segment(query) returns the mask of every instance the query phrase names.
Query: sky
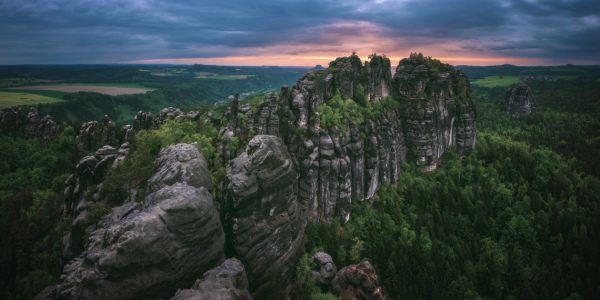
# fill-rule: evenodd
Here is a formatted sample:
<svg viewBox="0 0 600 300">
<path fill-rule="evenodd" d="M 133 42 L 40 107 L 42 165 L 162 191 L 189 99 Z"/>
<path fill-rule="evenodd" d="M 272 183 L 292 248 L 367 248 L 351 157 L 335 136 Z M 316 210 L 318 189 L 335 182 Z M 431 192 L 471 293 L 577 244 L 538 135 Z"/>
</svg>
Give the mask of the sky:
<svg viewBox="0 0 600 300">
<path fill-rule="evenodd" d="M 574 64 L 581 65 L 600 64 L 600 0 L 372 0 L 285 0 L 76 0 L 0 0 L 0 64 L 71 64 L 148 63 L 237 65 L 324 66 L 337 57 L 350 55 L 354 51 L 364 60 L 371 53 L 386 54 L 394 64 L 412 52 L 420 52 L 454 65 L 555 65 Z"/>
</svg>

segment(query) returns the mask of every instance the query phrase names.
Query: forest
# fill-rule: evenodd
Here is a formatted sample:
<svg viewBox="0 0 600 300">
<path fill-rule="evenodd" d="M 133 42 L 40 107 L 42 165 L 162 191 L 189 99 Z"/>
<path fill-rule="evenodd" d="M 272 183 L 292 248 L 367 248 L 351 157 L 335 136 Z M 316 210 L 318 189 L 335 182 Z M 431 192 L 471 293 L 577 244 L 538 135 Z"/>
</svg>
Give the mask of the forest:
<svg viewBox="0 0 600 300">
<path fill-rule="evenodd" d="M 397 184 L 385 183 L 372 203 L 353 201 L 350 221 L 342 227 L 336 218 L 331 225 L 311 223 L 306 229 L 305 255 L 299 266 L 290 299 L 326 299 L 335 297 L 320 290 L 304 276 L 310 268 L 308 258 L 320 250 L 330 254 L 338 268 L 367 260 L 375 267 L 384 290 L 394 299 L 600 299 L 600 152 L 600 96 L 597 78 L 581 77 L 562 86 L 550 83 L 533 83 L 541 111 L 527 116 L 516 118 L 505 114 L 503 98 L 477 102 L 477 140 L 475 152 L 461 158 L 451 151 L 443 156 L 436 170 L 425 173 L 420 166 L 407 163 L 402 166 L 402 176 Z M 44 287 L 58 283 L 61 270 L 62 237 L 68 232 L 69 223 L 64 214 L 62 195 L 66 180 L 83 154 L 78 153 L 74 138 L 81 124 L 73 120 L 61 122 L 62 133 L 46 147 L 20 133 L 0 135 L 0 228 L 0 297 L 7 299 L 33 299 Z M 65 106 L 46 106 L 38 109 L 60 119 L 73 117 L 67 112 L 83 106 L 82 120 L 99 119 L 96 115 L 107 114 L 117 120 L 130 121 L 135 108 L 153 110 L 167 106 L 185 106 L 189 109 L 201 108 L 203 115 L 212 110 L 218 116 L 226 106 L 197 106 L 202 102 L 187 100 L 218 97 L 217 89 L 183 82 L 169 84 L 141 98 L 124 95 L 114 97 L 90 93 L 67 94 Z M 151 163 L 162 147 L 182 142 L 196 142 L 211 166 L 216 158 L 217 129 L 201 121 L 171 121 L 155 130 L 141 132 L 131 141 L 129 157 L 122 165 L 106 174 L 103 192 L 117 205 L 122 202 L 114 188 L 127 179 L 144 184 L 150 175 Z M 384 100 L 360 105 L 338 95 L 330 103 L 319 108 L 325 117 L 324 123 L 333 126 L 340 121 L 338 115 L 361 122 L 365 115 L 399 103 L 389 97 Z M 99 204 L 91 215 L 89 222 L 97 221 L 109 209 Z M 223 167 L 210 170 L 215 184 L 223 175 Z M 285 295 L 274 279 L 271 297 Z M 255 106 L 262 96 L 246 98 L 243 102 Z M 128 117 L 113 117 L 121 112 L 129 113 Z"/>
<path fill-rule="evenodd" d="M 145 87 L 158 88 L 158 90 L 145 93 L 113 96 L 91 92 L 68 93 L 62 97 L 66 102 L 35 105 L 41 115 L 51 115 L 56 121 L 73 121 L 86 122 L 92 120 L 101 120 L 105 114 L 114 122 L 120 125 L 130 123 L 134 115 L 140 110 L 157 114 L 162 108 L 205 104 L 211 105 L 217 102 L 227 100 L 229 96 L 237 92 L 244 93 L 257 93 L 276 89 L 285 84 L 291 85 L 309 68 L 291 67 L 233 67 L 202 65 L 184 66 L 162 65 L 142 65 L 120 66 L 92 65 L 70 66 L 0 66 L 1 78 L 18 78 L 29 85 L 33 79 L 56 80 L 67 83 L 136 83 Z M 197 79 L 196 72 L 211 72 L 230 75 L 252 75 L 240 80 Z M 175 69 L 186 70 L 174 76 L 156 76 L 151 72 L 165 69 Z M 23 104 L 21 109 L 28 110 L 30 105 Z"/>
</svg>

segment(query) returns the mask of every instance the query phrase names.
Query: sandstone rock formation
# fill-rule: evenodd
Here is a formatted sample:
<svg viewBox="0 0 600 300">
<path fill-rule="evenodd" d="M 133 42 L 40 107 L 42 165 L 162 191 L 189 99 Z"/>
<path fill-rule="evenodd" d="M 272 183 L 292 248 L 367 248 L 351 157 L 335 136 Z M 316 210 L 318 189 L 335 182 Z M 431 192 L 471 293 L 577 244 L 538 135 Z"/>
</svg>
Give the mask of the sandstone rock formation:
<svg viewBox="0 0 600 300">
<path fill-rule="evenodd" d="M 227 234 L 229 255 L 237 257 L 246 267 L 251 288 L 258 288 L 273 276 L 280 274 L 289 281 L 293 274 L 295 265 L 301 256 L 304 238 L 304 223 L 303 212 L 297 198 L 297 175 L 291 157 L 281 139 L 275 136 L 257 135 L 249 142 L 245 152 L 227 164 L 225 184 L 226 188 L 226 196 L 221 201 L 221 210 L 224 214 L 225 227 Z"/>
<path fill-rule="evenodd" d="M 243 152 L 243 144 L 255 134 L 275 135 L 283 140 L 291 157 L 292 163 L 299 174 L 298 187 L 298 198 L 307 211 L 308 220 L 330 223 L 337 216 L 343 224 L 349 220 L 351 201 L 372 200 L 383 182 L 396 183 L 400 176 L 402 163 L 410 162 L 433 168 L 442 154 L 455 146 L 459 155 L 467 155 L 474 149 L 476 133 L 476 113 L 467 75 L 460 70 L 455 72 L 453 66 L 417 57 L 402 59 L 392 79 L 389 59 L 375 55 L 363 66 L 357 55 L 337 59 L 329 64 L 329 68 L 318 71 L 311 71 L 302 76 L 292 88 L 283 86 L 278 94 L 270 93 L 254 108 L 242 106 L 235 100 L 224 116 L 228 123 L 218 132 L 222 143 L 216 148 L 224 164 L 234 159 Z M 342 128 L 321 126 L 321 118 L 316 108 L 331 100 L 337 90 L 343 98 L 355 99 L 356 103 L 381 101 L 381 111 L 371 117 L 365 116 L 364 124 L 358 125 L 349 120 Z"/>
<path fill-rule="evenodd" d="M 382 289 L 377 276 L 376 272 L 369 262 L 366 261 L 359 264 L 348 266 L 343 268 L 336 274 L 331 283 L 331 291 L 336 295 L 340 297 L 344 300 L 356 300 L 360 299 L 369 300 L 373 299 L 382 300 L 387 298 L 385 293 Z"/>
<path fill-rule="evenodd" d="M 22 129 L 24 125 L 25 119 L 25 115 L 21 109 L 17 106 L 11 106 L 3 108 L 0 112 L 0 133 L 15 133 Z"/>
<path fill-rule="evenodd" d="M 102 124 L 96 121 L 91 121 L 87 123 L 83 124 L 76 139 L 78 149 L 80 154 L 86 151 L 95 151 L 102 146 L 107 145 L 114 147 L 118 147 L 118 142 L 116 139 L 116 127 L 113 122 L 109 121 L 108 116 L 104 115 L 104 120 Z"/>
<path fill-rule="evenodd" d="M 179 144 L 162 149 L 154 164 L 153 175 L 149 182 L 144 200 L 140 203 L 131 201 L 114 208 L 95 225 L 95 230 L 91 231 L 84 250 L 80 255 L 65 266 L 60 284 L 46 289 L 39 297 L 58 296 L 65 299 L 142 299 L 172 296 L 176 288 L 190 287 L 199 275 L 225 261 L 224 252 L 225 236 L 211 194 L 210 176 L 206 163 L 196 144 Z M 78 178 L 90 171 L 97 161 L 107 159 L 100 154 L 98 158 L 90 156 L 78 165 Z"/>
<path fill-rule="evenodd" d="M 244 266 L 237 258 L 231 258 L 226 260 L 219 266 L 206 272 L 202 277 L 195 282 L 191 289 L 179 290 L 171 300 L 200 300 L 204 299 L 219 300 L 228 300 L 232 299 L 239 300 L 251 300 L 252 298 L 248 291 L 249 287 Z"/>
<path fill-rule="evenodd" d="M 505 100 L 506 98 L 506 111 L 507 113 L 517 117 L 531 114 L 533 112 L 539 112 L 537 101 L 530 86 L 527 83 L 521 82 L 520 83 L 516 83 L 510 86 L 507 90 Z"/>
<path fill-rule="evenodd" d="M 334 263 L 332 258 L 329 254 L 322 252 L 317 252 L 312 258 L 317 264 L 318 270 L 312 270 L 309 274 L 309 276 L 313 277 L 320 286 L 325 290 L 329 289 L 330 284 L 332 280 L 337 273 L 337 268 Z"/>
<path fill-rule="evenodd" d="M 53 120 L 51 116 L 45 116 L 44 118 L 40 119 L 36 108 L 30 108 L 26 116 L 19 106 L 11 106 L 5 108 L 0 111 L 0 133 L 15 133 L 23 131 L 25 137 L 37 140 L 43 145 L 47 146 L 52 139 L 58 138 L 59 134 L 59 127 Z"/>
</svg>

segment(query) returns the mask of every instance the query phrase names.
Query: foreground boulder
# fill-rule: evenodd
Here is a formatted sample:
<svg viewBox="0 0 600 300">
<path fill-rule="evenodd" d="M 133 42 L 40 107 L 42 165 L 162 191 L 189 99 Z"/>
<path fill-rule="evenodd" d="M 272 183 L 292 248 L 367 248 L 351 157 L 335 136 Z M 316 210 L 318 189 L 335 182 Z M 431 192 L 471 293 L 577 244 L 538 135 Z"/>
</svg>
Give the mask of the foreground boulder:
<svg viewBox="0 0 600 300">
<path fill-rule="evenodd" d="M 115 208 L 97 224 L 97 229 L 90 233 L 85 249 L 80 255 L 65 266 L 60 284 L 46 289 L 38 298 L 43 299 L 50 299 L 51 295 L 58 295 L 65 299 L 142 299 L 167 297 L 174 294 L 175 289 L 189 287 L 204 272 L 222 263 L 225 259 L 224 252 L 225 236 L 211 194 L 212 186 L 206 160 L 199 151 L 196 144 L 179 144 L 162 149 L 154 165 L 153 175 L 149 182 L 144 200 L 140 203 L 130 201 L 121 206 Z"/>
<path fill-rule="evenodd" d="M 331 291 L 336 295 L 340 297 L 344 300 L 365 299 L 363 300 L 378 299 L 386 299 L 386 295 L 382 289 L 375 270 L 369 262 L 366 261 L 356 265 L 352 265 L 342 268 L 335 276 L 331 283 Z"/>
<path fill-rule="evenodd" d="M 531 88 L 527 83 L 522 82 L 514 84 L 507 89 L 506 96 L 506 111 L 507 113 L 517 117 L 531 114 L 533 112 L 539 112 L 537 101 Z"/>
<path fill-rule="evenodd" d="M 234 299 L 239 300 L 251 300 L 252 298 L 249 292 L 248 282 L 244 265 L 236 258 L 228 259 L 219 266 L 206 272 L 202 277 L 195 282 L 191 289 L 179 290 L 171 300 L 199 300 L 203 299 L 222 300 Z"/>
<path fill-rule="evenodd" d="M 304 234 L 304 226 L 303 213 L 297 198 L 297 175 L 289 154 L 281 139 L 275 136 L 257 135 L 250 141 L 245 152 L 229 163 L 227 167 L 225 183 L 227 188 L 227 193 L 221 205 L 222 211 L 227 213 L 224 217 L 228 233 L 228 244 L 229 254 L 240 259 L 247 268 L 250 285 L 254 290 L 280 274 L 288 283 L 294 273 L 295 265 L 302 253 Z"/>
</svg>

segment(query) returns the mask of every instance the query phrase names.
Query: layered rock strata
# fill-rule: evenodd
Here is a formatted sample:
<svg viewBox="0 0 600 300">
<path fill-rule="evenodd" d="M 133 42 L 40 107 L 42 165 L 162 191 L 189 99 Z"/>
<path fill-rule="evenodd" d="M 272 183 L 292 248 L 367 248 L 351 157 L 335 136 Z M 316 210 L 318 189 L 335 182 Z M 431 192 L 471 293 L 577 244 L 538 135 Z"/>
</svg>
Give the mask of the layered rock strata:
<svg viewBox="0 0 600 300">
<path fill-rule="evenodd" d="M 101 219 L 90 234 L 83 252 L 64 267 L 61 283 L 44 291 L 40 297 L 51 297 L 46 295 L 56 295 L 64 299 L 139 299 L 169 297 L 178 288 L 189 287 L 201 274 L 225 261 L 224 251 L 225 237 L 211 194 L 212 186 L 206 160 L 199 151 L 196 144 L 179 144 L 162 149 L 154 164 L 153 174 L 148 184 L 145 199 L 140 203 L 131 201 L 112 209 L 110 213 Z M 94 158 L 79 164 L 86 170 L 95 163 Z"/>
<path fill-rule="evenodd" d="M 505 98 L 506 100 L 506 112 L 516 117 L 529 115 L 533 112 L 539 112 L 538 104 L 532 89 L 527 83 L 521 82 L 520 83 L 516 83 L 510 86 L 507 90 Z"/>
<path fill-rule="evenodd" d="M 291 157 L 281 139 L 275 136 L 257 135 L 249 142 L 245 152 L 227 164 L 225 184 L 227 193 L 220 203 L 228 239 L 227 243 L 228 255 L 237 257 L 246 267 L 250 284 L 253 289 L 257 289 L 280 273 L 288 283 L 294 272 L 295 266 L 302 253 L 304 238 L 304 221 L 303 212 L 297 198 L 297 174 Z"/>
<path fill-rule="evenodd" d="M 102 124 L 96 121 L 91 121 L 87 123 L 83 124 L 76 139 L 78 149 L 80 154 L 84 153 L 86 151 L 95 151 L 99 148 L 106 145 L 113 147 L 118 147 L 118 142 L 116 138 L 116 127 L 114 123 L 110 121 L 107 115 L 105 115 Z"/>
<path fill-rule="evenodd" d="M 256 134 L 274 135 L 281 138 L 290 154 L 292 163 L 298 172 L 298 198 L 307 211 L 307 218 L 313 221 L 330 223 L 336 216 L 343 224 L 349 220 L 351 201 L 372 200 L 383 182 L 396 183 L 400 176 L 402 163 L 408 162 L 434 168 L 443 153 L 455 147 L 459 155 L 469 154 L 475 146 L 476 126 L 476 113 L 467 75 L 460 70 L 455 72 L 453 66 L 422 58 L 406 58 L 400 62 L 392 78 L 389 59 L 375 55 L 363 66 L 357 55 L 337 59 L 329 64 L 329 68 L 317 71 L 311 71 L 302 76 L 293 87 L 283 86 L 279 93 L 270 93 L 255 108 L 234 101 L 224 116 L 228 123 L 219 132 L 221 143 L 217 149 L 224 164 L 234 159 L 243 152 L 243 144 Z M 317 107 L 330 101 L 338 90 L 343 99 L 351 99 L 360 104 L 369 101 L 374 108 L 379 107 L 371 116 L 365 114 L 363 124 L 358 124 L 351 120 L 343 120 L 344 126 L 323 127 Z M 227 187 L 219 186 L 222 191 Z"/>
</svg>

